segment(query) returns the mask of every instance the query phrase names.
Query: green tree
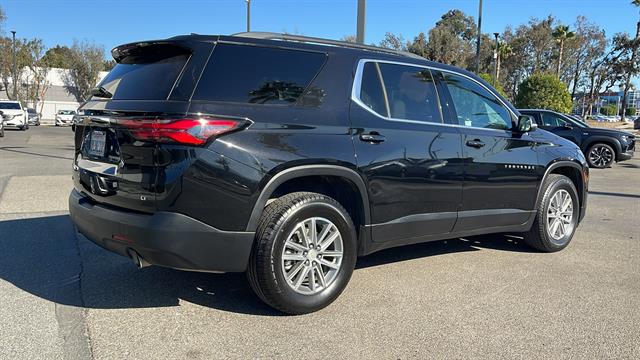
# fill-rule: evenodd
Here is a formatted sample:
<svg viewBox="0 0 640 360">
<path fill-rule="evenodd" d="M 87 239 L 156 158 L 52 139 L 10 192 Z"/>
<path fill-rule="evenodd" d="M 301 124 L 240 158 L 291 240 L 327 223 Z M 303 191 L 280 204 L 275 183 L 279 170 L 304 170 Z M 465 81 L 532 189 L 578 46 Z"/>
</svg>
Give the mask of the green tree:
<svg viewBox="0 0 640 360">
<path fill-rule="evenodd" d="M 521 83 L 518 89 L 518 92 L 515 98 L 515 105 L 519 108 L 534 108 L 547 109 L 565 113 L 571 112 L 572 106 L 572 101 L 566 85 L 555 75 L 544 73 L 538 73 L 532 75 Z"/>
<path fill-rule="evenodd" d="M 482 73 L 478 75 L 481 78 L 489 84 L 493 86 L 502 96 L 507 97 L 507 95 L 504 90 L 499 81 L 495 81 L 495 77 L 492 75 L 488 73 Z"/>
<path fill-rule="evenodd" d="M 474 46 L 473 45 L 476 34 L 476 24 L 473 17 L 467 15 L 460 10 L 456 9 L 445 13 L 437 23 L 435 27 L 430 30 L 427 45 L 427 58 L 442 63 L 455 65 L 461 67 L 467 67 L 468 59 L 472 58 Z"/>
<path fill-rule="evenodd" d="M 626 114 L 630 116 L 635 116 L 637 113 L 637 111 L 635 107 L 631 107 L 626 109 Z"/>
<path fill-rule="evenodd" d="M 558 25 L 553 31 L 552 35 L 558 45 L 558 56 L 556 72 L 556 76 L 560 77 L 560 72 L 561 68 L 564 49 L 566 41 L 575 37 L 575 33 L 569 30 L 569 27 L 565 25 Z"/>
<path fill-rule="evenodd" d="M 55 68 L 69 69 L 71 67 L 71 63 L 72 51 L 70 47 L 57 45 L 47 50 L 44 56 L 44 60 L 50 67 Z"/>
<path fill-rule="evenodd" d="M 428 41 L 426 35 L 421 31 L 416 37 L 414 37 L 413 41 L 407 44 L 407 50 L 412 53 L 427 58 L 427 45 Z"/>
<path fill-rule="evenodd" d="M 513 54 L 513 50 L 511 46 L 507 43 L 503 41 L 498 43 L 496 62 L 496 77 L 499 81 L 500 77 L 500 74 L 501 62 Z"/>
<path fill-rule="evenodd" d="M 81 102 L 86 100 L 89 96 L 89 92 L 97 83 L 100 71 L 103 71 L 104 61 L 104 48 L 93 43 L 75 41 L 71 48 L 70 67 L 67 76 L 63 79 L 65 83 L 67 90 L 72 94 Z"/>
<path fill-rule="evenodd" d="M 384 38 L 378 45 L 378 46 L 399 51 L 407 51 L 407 46 L 402 34 L 396 35 L 390 32 L 386 32 Z"/>
<path fill-rule="evenodd" d="M 612 116 L 616 115 L 617 109 L 616 105 L 612 104 L 607 104 L 609 105 L 602 106 L 600 109 L 600 113 L 603 115 L 608 116 Z"/>
</svg>

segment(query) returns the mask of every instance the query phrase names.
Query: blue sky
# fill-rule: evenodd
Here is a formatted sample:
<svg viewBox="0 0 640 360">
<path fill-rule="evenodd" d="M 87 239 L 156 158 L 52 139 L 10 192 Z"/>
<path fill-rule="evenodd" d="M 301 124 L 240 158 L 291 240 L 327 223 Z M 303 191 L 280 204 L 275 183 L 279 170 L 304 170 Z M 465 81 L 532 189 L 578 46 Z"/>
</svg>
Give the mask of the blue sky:
<svg viewBox="0 0 640 360">
<path fill-rule="evenodd" d="M 16 30 L 19 37 L 42 38 L 47 46 L 59 44 L 70 45 L 74 39 L 94 41 L 109 50 L 119 44 L 139 40 L 162 38 L 184 33 L 229 34 L 245 30 L 246 5 L 244 0 L 101 0 L 1 0 L 0 4 L 8 17 L 4 31 Z M 608 36 L 625 31 L 633 34 L 640 13 L 626 0 L 484 0 L 483 33 L 501 32 L 508 24 L 516 26 L 534 17 L 542 18 L 552 14 L 565 23 L 572 24 L 577 15 L 583 15 L 604 28 Z M 355 34 L 356 0 L 252 0 L 252 31 L 288 32 L 337 39 L 348 34 Z M 477 18 L 477 0 L 367 0 L 366 43 L 379 42 L 387 31 L 401 34 L 408 40 L 421 31 L 428 31 L 446 10 L 457 8 Z"/>
</svg>

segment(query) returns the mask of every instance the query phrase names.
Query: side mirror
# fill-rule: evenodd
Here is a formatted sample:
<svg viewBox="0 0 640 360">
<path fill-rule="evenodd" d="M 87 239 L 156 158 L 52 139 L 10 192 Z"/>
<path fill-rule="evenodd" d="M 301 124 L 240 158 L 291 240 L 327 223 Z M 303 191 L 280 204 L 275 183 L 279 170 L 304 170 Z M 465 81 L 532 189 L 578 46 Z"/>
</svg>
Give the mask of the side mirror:
<svg viewBox="0 0 640 360">
<path fill-rule="evenodd" d="M 519 115 L 517 127 L 518 131 L 522 133 L 529 132 L 536 130 L 538 126 L 533 117 L 529 115 Z"/>
<path fill-rule="evenodd" d="M 570 124 L 566 123 L 562 126 L 566 129 L 573 129 L 573 126 Z"/>
</svg>

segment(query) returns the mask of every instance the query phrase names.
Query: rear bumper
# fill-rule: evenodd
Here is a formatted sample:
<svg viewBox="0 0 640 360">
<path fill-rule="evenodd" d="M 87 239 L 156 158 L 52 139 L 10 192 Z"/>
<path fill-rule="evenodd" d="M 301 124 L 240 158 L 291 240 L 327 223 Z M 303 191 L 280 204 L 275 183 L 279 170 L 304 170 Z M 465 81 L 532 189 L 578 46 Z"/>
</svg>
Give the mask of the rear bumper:
<svg viewBox="0 0 640 360">
<path fill-rule="evenodd" d="M 106 249 L 127 257 L 134 251 L 149 264 L 185 270 L 212 272 L 241 272 L 246 270 L 254 238 L 254 232 L 232 232 L 220 230 L 182 214 L 167 212 L 158 212 L 151 215 L 136 213 L 96 204 L 76 190 L 73 190 L 69 198 L 69 209 L 71 218 L 80 232 L 93 242 Z"/>
</svg>

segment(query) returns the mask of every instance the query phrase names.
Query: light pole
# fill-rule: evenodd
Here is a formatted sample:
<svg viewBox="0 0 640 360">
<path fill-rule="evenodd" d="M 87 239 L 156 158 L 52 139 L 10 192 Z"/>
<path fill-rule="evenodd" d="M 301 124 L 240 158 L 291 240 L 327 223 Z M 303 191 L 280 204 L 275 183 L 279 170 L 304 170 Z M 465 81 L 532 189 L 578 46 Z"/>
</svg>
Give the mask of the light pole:
<svg viewBox="0 0 640 360">
<path fill-rule="evenodd" d="M 12 41 L 13 73 L 12 79 L 13 85 L 13 96 L 14 100 L 17 100 L 17 72 L 16 51 L 16 31 L 11 31 L 12 35 Z"/>
<path fill-rule="evenodd" d="M 357 5 L 357 24 L 356 39 L 356 43 L 362 44 L 364 43 L 365 21 L 366 0 L 358 0 Z"/>
<path fill-rule="evenodd" d="M 498 81 L 497 76 L 498 78 L 498 62 L 499 52 L 498 54 L 499 48 L 499 33 L 495 32 L 496 33 L 493 33 L 495 37 L 495 52 L 494 56 L 495 66 L 495 73 L 494 77 L 493 86 L 495 87 Z"/>
<path fill-rule="evenodd" d="M 251 0 L 246 0 L 247 7 L 246 24 L 246 31 L 249 32 L 250 32 L 250 16 Z"/>
<path fill-rule="evenodd" d="M 481 33 L 482 11 L 482 0 L 479 0 L 478 20 L 477 35 L 476 59 L 476 73 L 480 73 L 480 57 L 481 37 L 482 33 Z"/>
</svg>

